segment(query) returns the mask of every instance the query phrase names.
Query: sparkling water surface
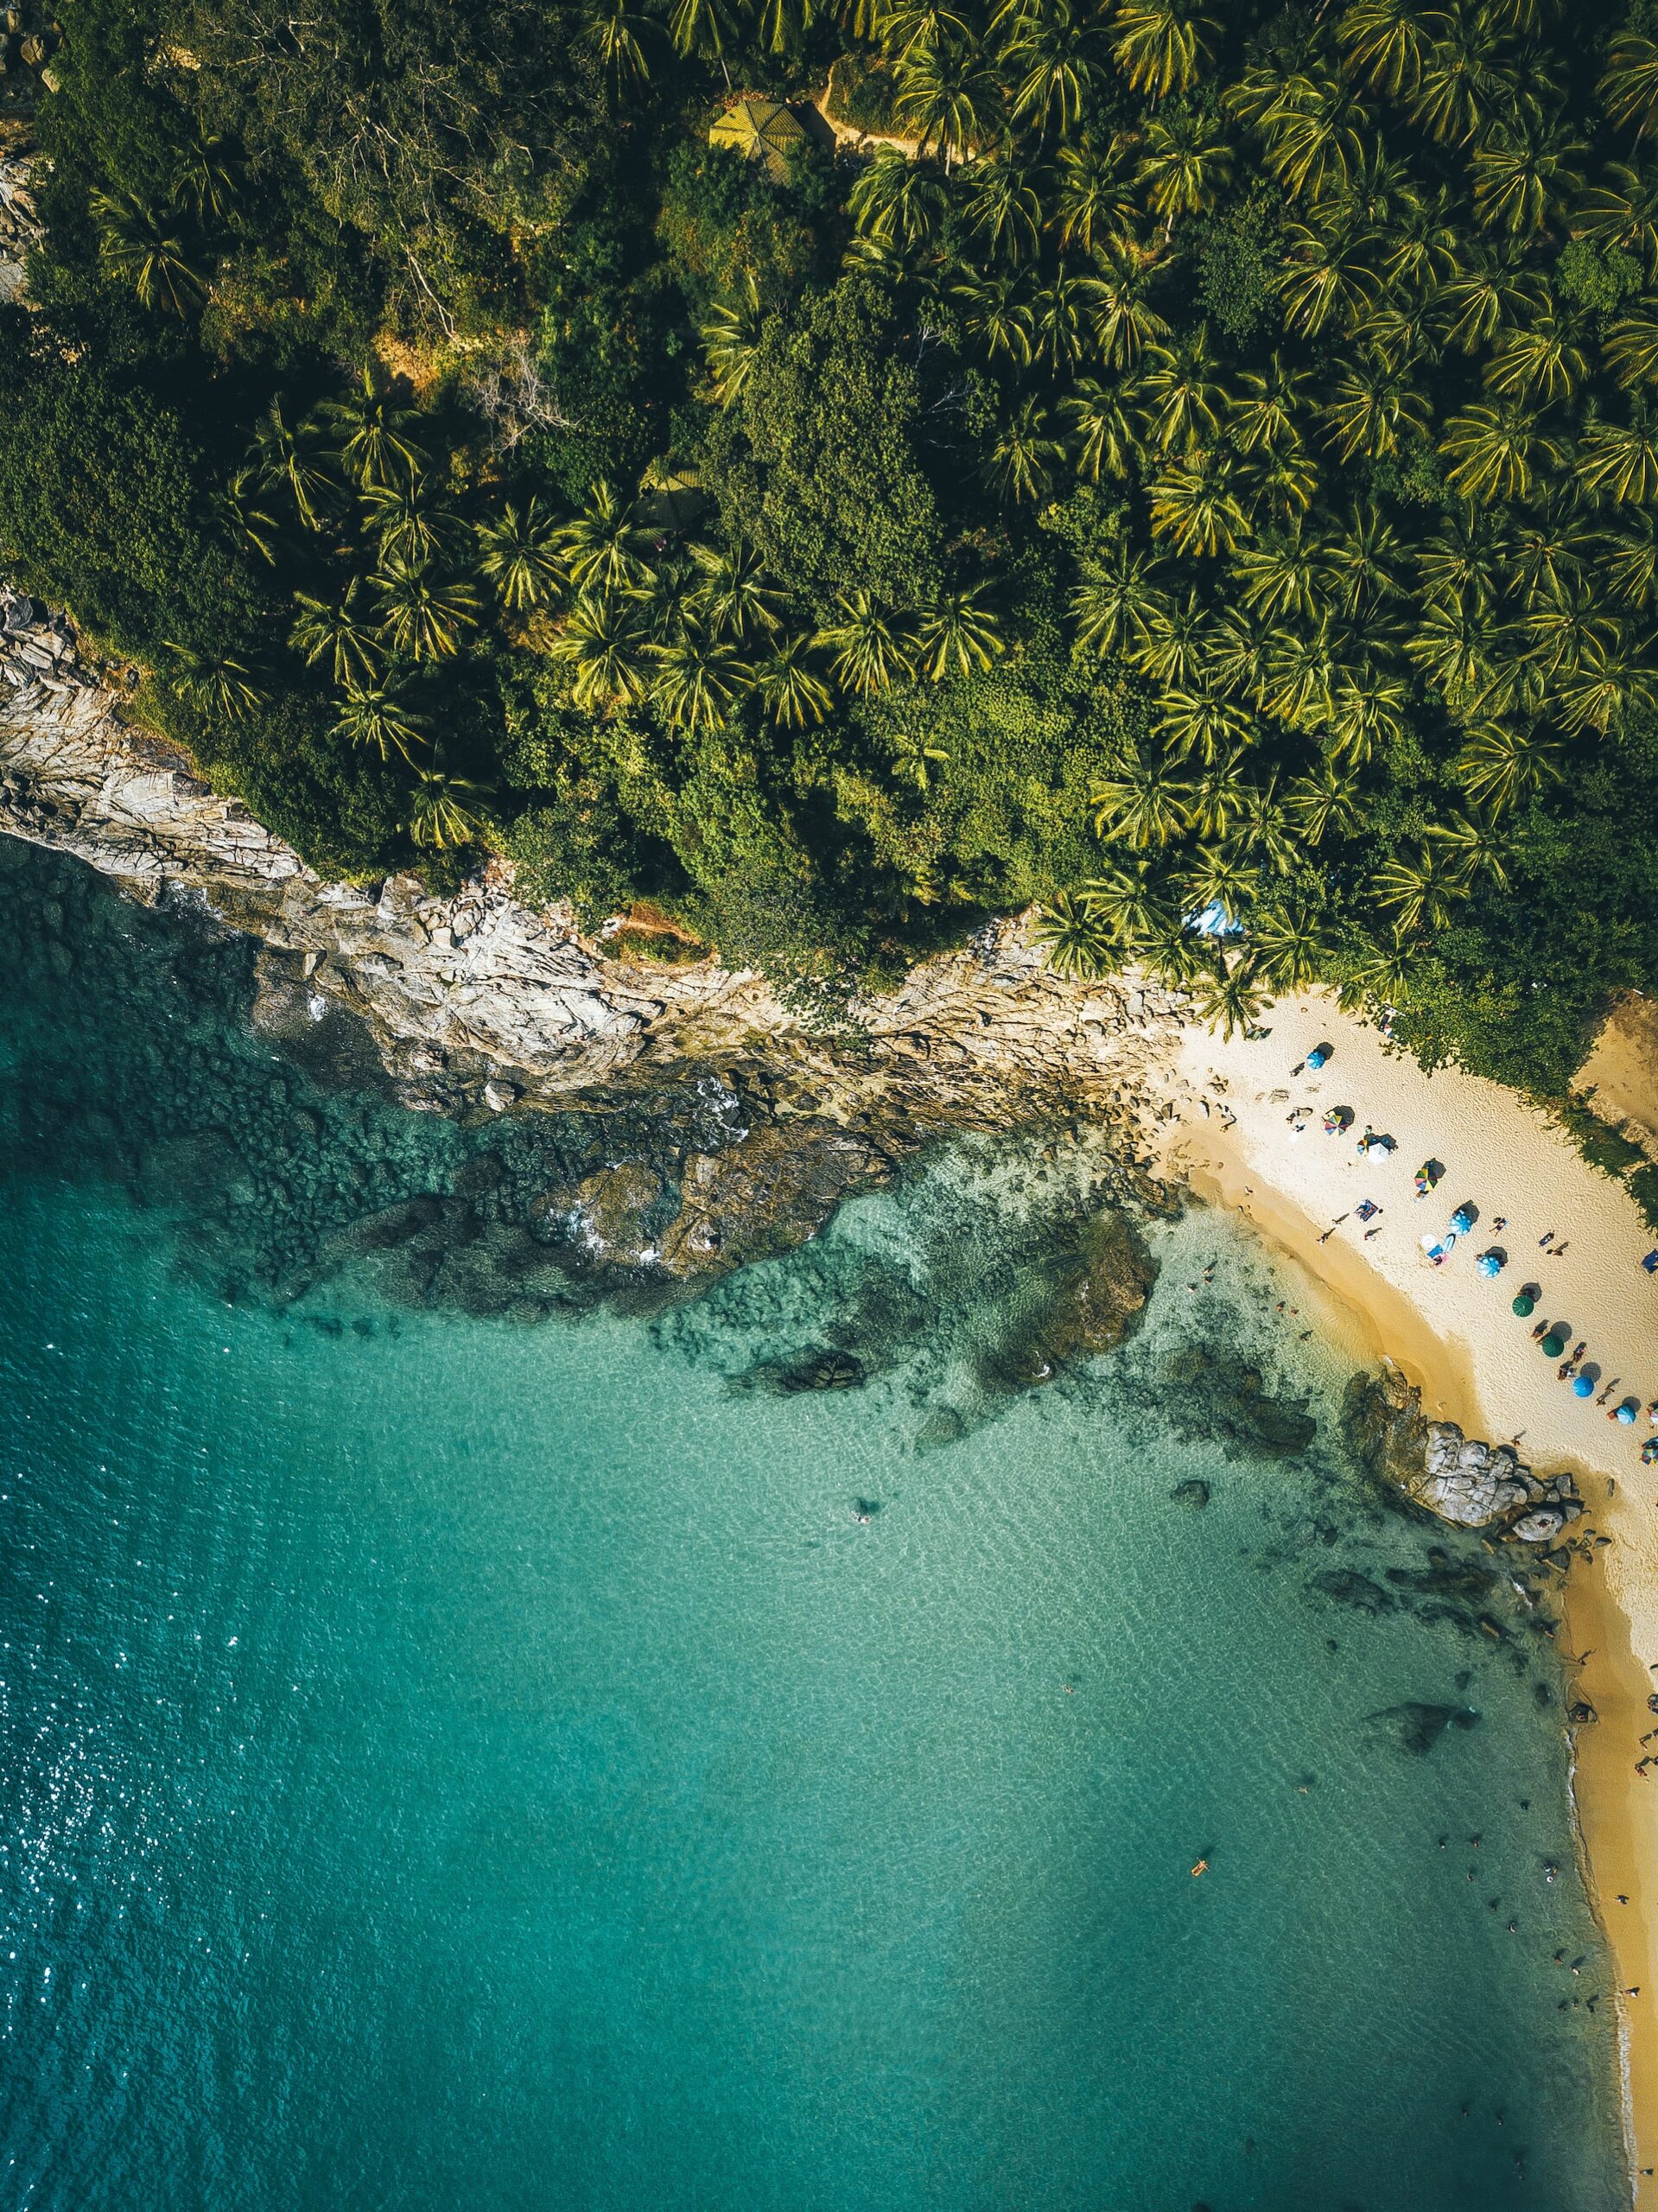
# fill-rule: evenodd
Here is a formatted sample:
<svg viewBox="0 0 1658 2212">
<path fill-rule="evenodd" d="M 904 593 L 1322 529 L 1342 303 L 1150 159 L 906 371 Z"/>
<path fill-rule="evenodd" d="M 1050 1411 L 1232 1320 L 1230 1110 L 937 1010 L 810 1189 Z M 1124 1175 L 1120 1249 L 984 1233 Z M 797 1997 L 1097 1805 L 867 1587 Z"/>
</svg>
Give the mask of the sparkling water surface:
<svg viewBox="0 0 1658 2212">
<path fill-rule="evenodd" d="M 237 950 L 208 955 L 187 918 L 135 915 L 60 863 L 14 859 L 6 881 L 32 951 L 0 1011 L 0 2205 L 86 2212 L 353 2208 L 1121 2212 L 1610 2207 L 1624 2202 L 1606 1965 L 1573 1868 L 1555 1648 L 1480 1545 L 1401 1515 L 1350 1460 L 1338 1436 L 1343 1363 L 1286 1312 L 1259 1250 L 1200 1211 L 1151 1232 L 1162 1271 L 1146 1326 L 1124 1348 L 1036 1392 L 998 1391 L 996 1348 L 1022 1298 L 1029 1226 L 1067 1172 L 1036 1143 L 949 1152 L 899 1189 L 854 1202 L 810 1245 L 655 1320 L 600 1310 L 534 1325 L 410 1303 L 354 1263 L 288 1303 L 251 1289 L 188 1183 L 114 1173 L 125 1127 L 242 1147 L 261 1215 L 268 1170 L 248 1134 L 277 1079 L 324 1154 L 366 1126 L 398 1170 L 447 1189 L 458 1139 L 378 1103 L 319 1092 L 236 1027 Z M 873 1378 L 860 1390 L 779 1394 L 767 1363 L 823 1343 L 854 1343 Z M 1271 1457 L 1235 1415 L 1252 1365 L 1266 1395 L 1317 1423 L 1305 1452 Z"/>
</svg>

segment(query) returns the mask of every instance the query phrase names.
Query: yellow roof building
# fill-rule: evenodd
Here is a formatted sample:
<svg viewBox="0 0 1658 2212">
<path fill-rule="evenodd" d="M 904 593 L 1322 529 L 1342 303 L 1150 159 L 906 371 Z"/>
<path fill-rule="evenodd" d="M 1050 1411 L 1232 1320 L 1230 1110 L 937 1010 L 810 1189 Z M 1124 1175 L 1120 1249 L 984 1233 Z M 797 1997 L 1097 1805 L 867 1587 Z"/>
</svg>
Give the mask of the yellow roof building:
<svg viewBox="0 0 1658 2212">
<path fill-rule="evenodd" d="M 713 122 L 708 133 L 709 143 L 730 146 L 750 159 L 762 161 L 772 182 L 785 182 L 789 173 L 789 155 L 806 137 L 803 124 L 786 104 L 746 95 L 725 109 Z"/>
</svg>

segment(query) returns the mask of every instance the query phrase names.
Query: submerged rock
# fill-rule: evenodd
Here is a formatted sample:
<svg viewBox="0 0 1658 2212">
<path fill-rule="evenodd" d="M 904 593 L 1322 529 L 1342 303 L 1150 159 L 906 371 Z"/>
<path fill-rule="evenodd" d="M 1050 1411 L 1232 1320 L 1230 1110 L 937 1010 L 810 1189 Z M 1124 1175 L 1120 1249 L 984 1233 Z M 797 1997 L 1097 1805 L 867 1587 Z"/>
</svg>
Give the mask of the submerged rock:
<svg viewBox="0 0 1658 2212">
<path fill-rule="evenodd" d="M 1461 1706 L 1444 1706 L 1422 1702 L 1407 1702 L 1365 1715 L 1366 1721 L 1385 1726 L 1406 1751 L 1419 1757 L 1428 1753 L 1450 1729 L 1471 1730 L 1478 1725 L 1480 1716 L 1475 1709 Z"/>
<path fill-rule="evenodd" d="M 1210 1484 L 1200 1478 L 1190 1478 L 1177 1484 L 1170 1493 L 1172 1501 L 1195 1510 L 1203 1510 L 1210 1501 L 1211 1492 Z"/>
<path fill-rule="evenodd" d="M 1212 1344 L 1188 1344 L 1164 1363 L 1159 1379 L 1168 1392 L 1166 1415 L 1177 1433 L 1185 1437 L 1218 1437 L 1229 1457 L 1294 1458 L 1309 1447 L 1317 1434 L 1317 1425 L 1301 1401 L 1270 1395 L 1261 1370 Z"/>
</svg>

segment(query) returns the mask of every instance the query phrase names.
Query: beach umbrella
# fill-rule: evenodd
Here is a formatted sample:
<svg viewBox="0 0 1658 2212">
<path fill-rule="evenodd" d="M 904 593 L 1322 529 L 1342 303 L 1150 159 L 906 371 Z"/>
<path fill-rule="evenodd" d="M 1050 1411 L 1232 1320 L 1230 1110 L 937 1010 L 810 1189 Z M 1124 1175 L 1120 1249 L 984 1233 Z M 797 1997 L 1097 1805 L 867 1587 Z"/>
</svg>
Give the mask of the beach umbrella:
<svg viewBox="0 0 1658 2212">
<path fill-rule="evenodd" d="M 1478 1256 L 1476 1264 L 1477 1273 L 1483 1277 L 1490 1278 L 1494 1277 L 1500 1272 L 1502 1262 L 1494 1252 L 1489 1251 Z"/>
<path fill-rule="evenodd" d="M 1521 1292 L 1512 1300 L 1512 1310 L 1515 1314 L 1523 1318 L 1530 1315 L 1534 1309 L 1534 1300 L 1528 1294 Z"/>
<path fill-rule="evenodd" d="M 1558 1358 L 1566 1348 L 1566 1338 L 1551 1331 L 1541 1341 L 1541 1351 L 1549 1358 Z"/>
<path fill-rule="evenodd" d="M 1633 1397 L 1620 1402 L 1615 1411 L 1615 1418 L 1622 1425 L 1633 1425 L 1637 1409 L 1637 1402 Z"/>
<path fill-rule="evenodd" d="M 1477 1217 L 1476 1211 L 1471 1205 L 1464 1205 L 1458 1209 L 1452 1217 L 1450 1226 L 1460 1235 L 1468 1233 L 1474 1226 Z"/>
<path fill-rule="evenodd" d="M 1594 1380 L 1586 1374 L 1580 1374 L 1572 1379 L 1572 1387 L 1574 1395 L 1580 1398 L 1586 1398 L 1591 1395 L 1594 1389 Z"/>
</svg>

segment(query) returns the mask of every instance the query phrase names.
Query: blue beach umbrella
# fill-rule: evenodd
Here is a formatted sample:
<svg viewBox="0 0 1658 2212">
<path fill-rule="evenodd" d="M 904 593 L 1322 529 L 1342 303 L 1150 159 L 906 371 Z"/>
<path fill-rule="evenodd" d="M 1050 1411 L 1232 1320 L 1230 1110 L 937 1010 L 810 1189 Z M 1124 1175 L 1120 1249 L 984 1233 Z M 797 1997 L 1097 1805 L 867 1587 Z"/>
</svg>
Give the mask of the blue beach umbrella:
<svg viewBox="0 0 1658 2212">
<path fill-rule="evenodd" d="M 1572 1388 L 1574 1395 L 1580 1398 L 1586 1398 L 1592 1395 L 1594 1385 L 1593 1380 L 1587 1374 L 1580 1374 L 1572 1380 Z"/>
<path fill-rule="evenodd" d="M 1615 1411 L 1615 1419 L 1622 1425 L 1633 1425 L 1637 1409 L 1637 1401 L 1633 1398 L 1628 1398 L 1618 1405 Z"/>
<path fill-rule="evenodd" d="M 1494 1277 L 1500 1273 L 1503 1262 L 1495 1251 L 1487 1251 L 1478 1256 L 1476 1262 L 1477 1271 L 1481 1276 L 1488 1278 Z"/>
</svg>

